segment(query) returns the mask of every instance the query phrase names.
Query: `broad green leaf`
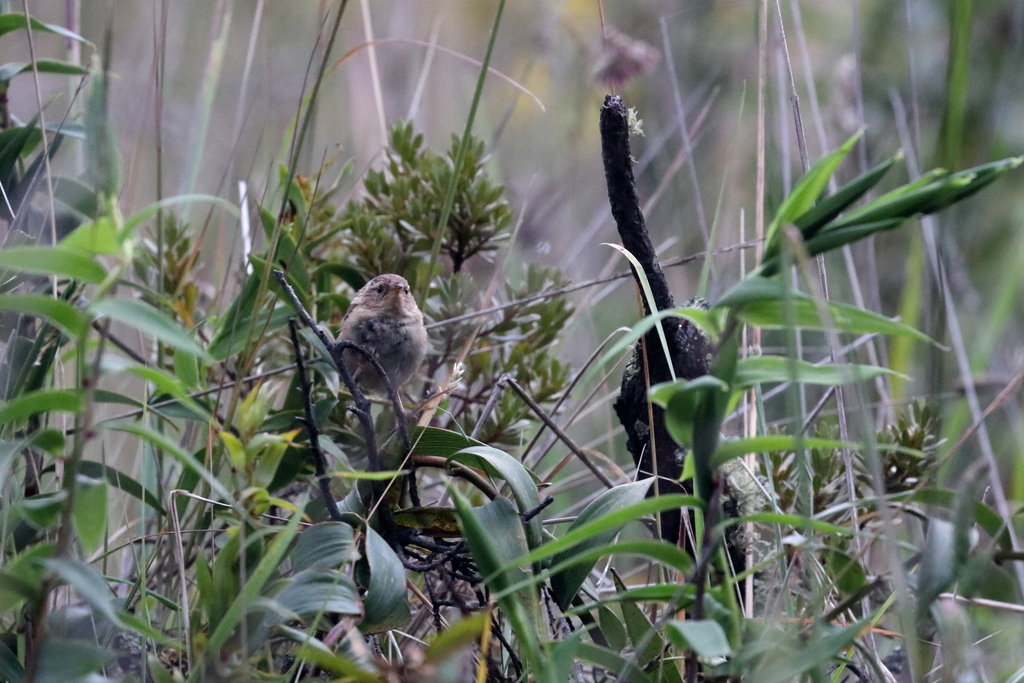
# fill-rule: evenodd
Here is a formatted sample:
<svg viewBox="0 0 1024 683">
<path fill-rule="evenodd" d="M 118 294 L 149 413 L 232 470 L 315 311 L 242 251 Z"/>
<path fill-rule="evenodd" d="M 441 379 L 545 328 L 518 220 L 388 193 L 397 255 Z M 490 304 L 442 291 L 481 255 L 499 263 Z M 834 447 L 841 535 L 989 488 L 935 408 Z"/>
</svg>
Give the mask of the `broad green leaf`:
<svg viewBox="0 0 1024 683">
<path fill-rule="evenodd" d="M 852 243 L 879 232 L 895 229 L 903 224 L 908 219 L 904 218 L 895 218 L 865 223 L 856 223 L 844 227 L 834 228 L 827 226 L 805 242 L 804 247 L 809 257 L 825 253 L 847 244 Z M 772 258 L 764 260 L 761 266 L 756 271 L 761 277 L 768 277 L 778 272 L 782 264 L 781 256 L 777 255 Z"/>
<path fill-rule="evenodd" d="M 107 524 L 107 490 L 106 481 L 79 474 L 76 480 L 76 489 L 72 514 L 72 518 L 75 530 L 87 555 L 95 551 L 104 538 Z"/>
<path fill-rule="evenodd" d="M 99 462 L 89 461 L 80 461 L 80 474 L 97 479 L 104 478 L 111 485 L 136 499 L 144 502 L 160 515 L 165 515 L 166 513 L 158 498 L 135 479 L 112 467 Z"/>
<path fill-rule="evenodd" d="M 300 512 L 295 512 L 284 527 L 275 527 L 275 532 L 271 541 L 263 552 L 259 562 L 220 620 L 208 641 L 208 652 L 218 652 L 225 645 L 249 610 L 259 597 L 264 587 L 278 569 L 298 531 L 299 525 L 303 518 L 301 511 L 305 506 L 305 499 L 299 503 Z M 201 661 L 191 667 L 188 683 L 192 683 L 207 680 L 205 669 Z"/>
<path fill-rule="evenodd" d="M 43 639 L 39 656 L 39 665 L 32 683 L 81 683 L 95 681 L 99 676 L 98 672 L 117 656 L 114 651 L 84 640 L 52 637 Z"/>
<path fill-rule="evenodd" d="M 307 528 L 300 534 L 294 550 L 292 552 L 292 561 L 295 571 L 310 569 L 337 569 L 345 563 L 359 560 L 359 554 L 355 544 L 353 528 L 349 525 L 337 522 L 325 522 Z"/>
<path fill-rule="evenodd" d="M 29 21 L 25 13 L 10 12 L 0 14 L 0 35 L 21 29 L 23 30 L 31 26 L 32 30 L 55 34 L 87 45 L 93 45 L 90 41 L 67 29 L 58 25 L 44 23 L 34 18 Z"/>
<path fill-rule="evenodd" d="M 11 683 L 22 683 L 24 675 L 24 668 L 16 655 L 7 646 L 3 641 L 0 641 L 0 678 Z"/>
<path fill-rule="evenodd" d="M 486 444 L 454 431 L 433 427 L 416 427 L 411 430 L 411 439 L 413 443 L 413 455 L 429 455 L 446 458 L 450 458 L 458 452 L 469 447 L 475 447 L 486 446 Z"/>
<path fill-rule="evenodd" d="M 653 480 L 647 479 L 630 484 L 617 486 L 603 493 L 585 508 L 569 527 L 570 532 L 591 521 L 643 500 Z M 577 592 L 592 569 L 594 564 L 577 564 L 570 568 L 551 577 L 551 587 L 556 601 L 563 611 L 570 605 Z M 571 557 L 592 548 L 605 545 L 617 535 L 622 526 L 618 526 L 596 533 L 578 544 L 560 552 L 552 558 L 552 564 L 557 566 Z"/>
<path fill-rule="evenodd" d="M 627 634 L 624 625 L 614 611 L 604 604 L 601 604 L 596 607 L 598 614 L 598 622 L 601 633 L 607 642 L 610 649 L 614 651 L 621 651 L 627 646 Z"/>
<path fill-rule="evenodd" d="M 213 362 L 213 358 L 197 344 L 195 340 L 185 332 L 169 317 L 141 300 L 118 297 L 110 297 L 94 303 L 90 308 L 93 314 L 110 318 L 134 328 L 152 337 L 170 347 L 181 350 L 209 362 Z"/>
<path fill-rule="evenodd" d="M 405 582 L 405 571 L 401 561 L 387 542 L 371 527 L 366 527 L 365 553 L 370 575 L 364 598 L 364 615 L 358 626 L 363 633 L 376 633 L 396 628 L 408 621 L 410 614 Z"/>
<path fill-rule="evenodd" d="M 451 455 L 451 460 L 486 472 L 491 476 L 498 477 L 506 481 L 511 489 L 520 513 L 524 514 L 534 510 L 541 504 L 534 475 L 516 459 L 503 451 L 487 446 L 471 446 Z M 540 544 L 541 538 L 540 520 L 535 515 L 526 525 L 531 548 Z"/>
<path fill-rule="evenodd" d="M 915 186 L 911 191 L 901 194 L 890 193 L 847 215 L 836 221 L 825 230 L 829 230 L 857 223 L 866 223 L 895 218 L 906 218 L 920 214 L 935 213 L 979 191 L 1005 173 L 1018 167 L 1024 162 L 1024 157 L 1015 157 L 986 164 L 937 178 L 922 186 Z"/>
<path fill-rule="evenodd" d="M 795 220 L 794 224 L 799 228 L 806 241 L 814 236 L 820 228 L 829 222 L 861 197 L 878 183 L 896 162 L 903 161 L 903 152 L 899 151 L 896 155 L 851 181 L 839 189 L 833 194 L 821 200 L 812 208 Z"/>
<path fill-rule="evenodd" d="M 93 254 L 114 254 L 120 249 L 121 244 L 118 238 L 116 228 L 111 220 L 104 215 L 91 222 L 86 223 L 76 228 L 60 242 L 60 246 L 79 250 Z"/>
<path fill-rule="evenodd" d="M 853 334 L 876 334 L 908 336 L 926 343 L 934 343 L 928 336 L 910 326 L 878 314 L 851 306 L 841 304 L 829 303 L 827 307 L 831 321 L 838 331 Z M 747 324 L 763 328 L 785 328 L 787 315 L 784 302 L 780 300 L 758 302 L 746 305 L 737 316 Z M 818 306 L 811 299 L 794 299 L 792 311 L 795 327 L 807 329 L 828 329 L 828 322 L 821 319 Z"/>
<path fill-rule="evenodd" d="M 325 613 L 360 616 L 363 610 L 357 588 L 351 578 L 341 572 L 321 569 L 310 569 L 297 572 L 289 579 L 284 589 L 275 596 L 275 600 L 287 609 L 303 618 L 308 618 Z M 271 619 L 271 623 L 280 623 L 280 619 Z"/>
<path fill-rule="evenodd" d="M 590 643 L 582 642 L 578 648 L 578 656 L 584 661 L 590 662 L 612 673 L 614 680 L 622 680 L 631 683 L 654 683 L 653 679 L 634 663 L 618 654 L 607 649 Z"/>
<path fill-rule="evenodd" d="M 721 441 L 714 455 L 713 462 L 714 466 L 720 466 L 728 461 L 749 453 L 756 453 L 790 451 L 800 448 L 831 449 L 840 449 L 845 448 L 858 449 L 862 446 L 859 444 L 827 439 L 789 435 L 763 435 L 754 437 Z"/>
<path fill-rule="evenodd" d="M 37 71 L 41 73 L 53 73 L 71 75 L 88 75 L 88 70 L 76 64 L 57 60 L 41 59 L 35 61 L 35 69 L 32 62 L 10 62 L 0 66 L 0 81 L 8 81 L 20 73 Z"/>
<path fill-rule="evenodd" d="M 519 551 L 525 552 L 527 546 L 518 514 L 508 499 L 498 497 L 480 508 L 473 508 L 457 490 L 449 487 L 459 518 L 459 523 L 473 558 L 491 591 L 502 592 L 526 574 L 525 570 L 509 566 L 516 552 L 515 544 L 518 537 Z M 529 663 L 537 665 L 542 661 L 534 618 L 538 610 L 537 600 L 531 592 L 508 593 L 496 599 L 510 625 L 519 638 L 523 653 Z M 495 546 L 495 541 L 500 540 L 503 533 L 506 537 L 500 549 Z"/>
<path fill-rule="evenodd" d="M 68 336 L 75 339 L 81 336 L 87 328 L 88 324 L 84 316 L 71 305 L 63 300 L 40 294 L 30 294 L 10 294 L 0 295 L 0 312 L 16 312 L 42 318 L 56 326 Z"/>
<path fill-rule="evenodd" d="M 195 458 L 166 436 L 141 423 L 125 420 L 102 423 L 106 428 L 133 434 L 143 439 L 159 450 L 163 450 L 170 455 L 184 467 L 193 472 L 210 486 L 212 492 L 221 500 L 226 502 L 235 500 L 232 495 L 213 473 L 206 468 Z"/>
<path fill-rule="evenodd" d="M 675 382 L 659 384 L 652 388 L 650 394 L 652 402 L 665 408 L 665 425 L 673 439 L 681 445 L 692 446 L 694 438 L 694 427 L 701 418 L 701 404 L 706 399 L 707 393 L 713 391 L 727 398 L 731 393 L 729 385 L 713 375 L 704 375 L 692 380 L 679 380 Z"/>
<path fill-rule="evenodd" d="M 52 558 L 43 561 L 47 568 L 58 574 L 63 581 L 72 587 L 81 599 L 86 601 L 98 614 L 116 625 L 120 624 L 120 618 L 114 603 L 114 597 L 102 576 L 89 564 L 81 560 L 64 558 Z"/>
<path fill-rule="evenodd" d="M 784 199 L 770 225 L 765 239 L 764 260 L 770 259 L 778 252 L 780 239 L 778 233 L 782 227 L 793 223 L 801 216 L 811 210 L 818 198 L 824 190 L 835 170 L 863 134 L 861 130 L 845 142 L 840 149 L 817 160 L 802 178 L 798 180 L 790 194 Z"/>
<path fill-rule="evenodd" d="M 733 652 L 723 628 L 716 622 L 709 620 L 691 620 L 686 621 L 672 620 L 666 624 L 666 632 L 671 640 L 679 647 L 693 650 L 700 658 L 709 659 L 727 657 Z"/>
<path fill-rule="evenodd" d="M 0 424 L 15 422 L 40 413 L 64 412 L 73 413 L 79 412 L 83 406 L 83 398 L 80 390 L 39 390 L 24 394 L 4 404 L 0 404 Z"/>
<path fill-rule="evenodd" d="M 703 509 L 704 503 L 694 496 L 678 494 L 665 494 L 638 502 L 605 514 L 568 531 L 561 537 L 551 540 L 515 561 L 514 566 L 520 566 L 542 561 L 589 539 L 595 535 L 619 527 L 628 522 L 663 511 L 682 508 Z"/>
<path fill-rule="evenodd" d="M 766 328 L 781 328 L 786 326 L 787 315 L 792 315 L 796 326 L 809 329 L 827 329 L 826 322 L 821 320 L 820 309 L 825 307 L 837 330 L 857 334 L 886 334 L 911 336 L 922 341 L 931 342 L 927 336 L 907 325 L 874 313 L 850 306 L 828 302 L 816 302 L 806 294 L 787 287 L 777 279 L 758 276 L 750 276 L 740 281 L 723 295 L 713 308 L 724 309 L 735 309 L 739 318 L 748 324 Z M 786 312 L 786 305 L 792 308 Z"/>
<path fill-rule="evenodd" d="M 88 254 L 59 246 L 55 247 L 42 247 L 26 246 L 0 250 L 0 268 L 6 268 L 14 271 L 71 278 L 94 284 L 102 283 L 107 274 L 104 268 Z"/>
<path fill-rule="evenodd" d="M 14 505 L 12 509 L 21 514 L 33 525 L 38 528 L 49 528 L 56 525 L 68 493 L 63 489 L 56 492 L 36 495 L 24 499 Z"/>
<path fill-rule="evenodd" d="M 513 584 L 502 592 L 494 593 L 498 596 L 540 583 L 548 576 L 562 575 L 581 566 L 587 568 L 587 575 L 599 559 L 611 556 L 634 556 L 657 562 L 680 574 L 686 574 L 692 570 L 693 564 L 690 554 L 677 545 L 658 540 L 619 541 L 596 546 L 586 546 L 587 549 L 561 556 L 558 563 L 553 562 L 550 569 L 540 573 L 531 575 L 524 581 Z M 571 598 L 577 596 L 576 591 L 569 597 L 571 605 Z M 522 565 L 521 559 L 513 564 Z"/>
<path fill-rule="evenodd" d="M 42 563 L 56 553 L 54 542 L 42 542 L 31 546 L 10 558 L 0 570 L 0 612 L 6 612 L 19 606 L 25 601 L 35 604 L 43 597 L 43 582 L 46 571 Z"/>
<path fill-rule="evenodd" d="M 664 651 L 664 641 L 660 633 L 654 626 L 651 621 L 640 607 L 631 601 L 622 601 L 620 605 L 626 630 L 632 643 L 637 662 L 642 665 L 646 665 Z M 626 590 L 625 585 L 616 573 L 612 573 L 617 594 L 621 595 Z M 675 586 L 677 592 L 681 586 Z"/>
<path fill-rule="evenodd" d="M 884 375 L 903 376 L 884 367 L 854 364 L 813 364 L 806 361 L 786 358 L 779 356 L 759 356 L 739 360 L 732 388 L 747 388 L 760 384 L 794 381 L 799 383 L 829 386 L 834 386 L 871 379 Z"/>
</svg>

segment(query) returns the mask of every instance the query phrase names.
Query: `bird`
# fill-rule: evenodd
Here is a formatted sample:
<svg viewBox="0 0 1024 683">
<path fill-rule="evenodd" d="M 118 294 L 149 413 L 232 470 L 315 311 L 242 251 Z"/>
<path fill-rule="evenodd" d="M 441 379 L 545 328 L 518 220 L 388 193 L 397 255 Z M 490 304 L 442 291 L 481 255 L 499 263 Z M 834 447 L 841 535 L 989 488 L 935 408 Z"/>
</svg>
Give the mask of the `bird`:
<svg viewBox="0 0 1024 683">
<path fill-rule="evenodd" d="M 374 356 L 386 373 L 396 391 L 419 370 L 427 349 L 428 341 L 422 313 L 418 307 L 405 278 L 396 274 L 382 274 L 372 279 L 357 292 L 341 322 L 338 340 L 356 344 Z M 362 353 L 350 348 L 343 348 L 340 355 L 342 365 L 361 388 L 368 393 L 382 395 L 387 393 L 387 382 Z"/>
</svg>

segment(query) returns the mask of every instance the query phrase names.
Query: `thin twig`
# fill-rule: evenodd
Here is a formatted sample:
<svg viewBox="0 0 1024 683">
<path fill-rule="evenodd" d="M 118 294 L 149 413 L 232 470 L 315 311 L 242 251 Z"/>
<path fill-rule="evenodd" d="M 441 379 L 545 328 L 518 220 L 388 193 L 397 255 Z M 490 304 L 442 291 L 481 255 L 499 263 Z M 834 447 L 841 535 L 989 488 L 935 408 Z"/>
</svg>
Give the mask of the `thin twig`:
<svg viewBox="0 0 1024 683">
<path fill-rule="evenodd" d="M 614 488 L 614 484 L 573 441 L 569 436 L 564 433 L 561 429 L 532 397 L 509 375 L 505 374 L 499 379 L 499 383 L 507 383 L 530 408 L 569 448 L 595 475 L 608 489 Z"/>
<path fill-rule="evenodd" d="M 328 514 L 333 521 L 343 521 L 330 487 L 330 477 L 326 470 L 325 458 L 319 444 L 319 434 L 313 409 L 311 396 L 312 388 L 307 375 L 298 338 L 297 327 L 294 319 L 289 319 L 289 330 L 294 350 L 305 417 L 304 421 L 309 439 L 310 449 L 313 458 L 317 482 L 320 488 Z"/>
</svg>

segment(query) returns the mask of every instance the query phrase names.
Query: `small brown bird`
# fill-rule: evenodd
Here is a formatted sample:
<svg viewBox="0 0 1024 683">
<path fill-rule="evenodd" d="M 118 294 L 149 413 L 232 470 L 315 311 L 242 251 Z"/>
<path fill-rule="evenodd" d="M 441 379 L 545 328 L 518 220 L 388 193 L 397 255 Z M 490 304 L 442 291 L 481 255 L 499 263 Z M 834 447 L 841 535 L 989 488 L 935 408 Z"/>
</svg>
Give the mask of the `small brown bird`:
<svg viewBox="0 0 1024 683">
<path fill-rule="evenodd" d="M 427 336 L 422 315 L 412 295 L 408 282 L 401 276 L 394 274 L 383 274 L 374 278 L 358 291 L 342 320 L 339 339 L 351 342 L 374 354 L 397 390 L 417 371 L 423 360 L 427 346 Z M 385 395 L 388 383 L 363 355 L 352 349 L 342 351 L 342 362 L 355 381 L 367 392 Z"/>
</svg>

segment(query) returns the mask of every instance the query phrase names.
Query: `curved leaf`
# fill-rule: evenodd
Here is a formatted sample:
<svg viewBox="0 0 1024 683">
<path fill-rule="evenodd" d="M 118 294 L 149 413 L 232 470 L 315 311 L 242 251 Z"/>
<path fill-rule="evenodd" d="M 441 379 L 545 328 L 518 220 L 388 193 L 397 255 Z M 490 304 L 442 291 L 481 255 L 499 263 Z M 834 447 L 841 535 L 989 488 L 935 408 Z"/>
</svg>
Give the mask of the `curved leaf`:
<svg viewBox="0 0 1024 683">
<path fill-rule="evenodd" d="M 539 508 L 540 501 L 535 478 L 518 460 L 503 451 L 487 446 L 473 446 L 461 450 L 451 456 L 450 459 L 461 464 L 484 471 L 507 482 L 511 489 L 520 513 L 524 514 Z M 541 536 L 540 520 L 535 516 L 526 524 L 531 548 L 540 544 Z"/>
<path fill-rule="evenodd" d="M 411 615 L 406 591 L 404 567 L 395 552 L 381 536 L 369 526 L 366 531 L 365 555 L 369 568 L 370 577 L 364 598 L 364 616 L 359 625 L 360 632 L 368 633 L 376 633 L 392 629 L 406 622 Z"/>
<path fill-rule="evenodd" d="M 136 480 L 114 468 L 99 462 L 89 461 L 80 461 L 80 471 L 83 475 L 97 479 L 102 478 L 106 479 L 112 486 L 137 499 L 144 502 L 160 515 L 166 515 L 165 511 L 157 497 Z"/>
<path fill-rule="evenodd" d="M 55 325 L 71 338 L 79 338 L 87 328 L 87 320 L 76 309 L 65 301 L 41 294 L 7 294 L 0 296 L 0 311 L 6 311 L 22 313 L 42 318 Z"/>
<path fill-rule="evenodd" d="M 24 246 L 0 250 L 0 267 L 10 269 L 14 271 L 65 277 L 95 284 L 101 283 L 107 275 L 106 270 L 90 256 L 84 253 L 59 246 L 53 247 Z"/>
<path fill-rule="evenodd" d="M 884 375 L 906 377 L 901 374 L 883 367 L 857 364 L 815 364 L 805 361 L 776 356 L 767 355 L 738 360 L 733 388 L 747 388 L 760 384 L 794 381 L 799 383 L 829 386 L 834 386 L 867 380 Z"/>
<path fill-rule="evenodd" d="M 18 421 L 39 413 L 63 412 L 76 413 L 83 408 L 83 398 L 80 390 L 40 390 L 21 395 L 0 407 L 0 424 Z"/>
<path fill-rule="evenodd" d="M 568 531 L 572 531 L 587 523 L 643 500 L 653 481 L 651 478 L 633 483 L 619 486 L 606 491 L 588 505 L 570 526 Z M 551 577 L 551 585 L 554 597 L 563 611 L 567 608 L 593 567 L 594 563 L 576 565 Z M 623 524 L 596 533 L 570 548 L 565 549 L 552 557 L 552 564 L 556 566 L 567 560 L 572 556 L 606 544 L 612 540 L 622 528 Z"/>
<path fill-rule="evenodd" d="M 90 308 L 91 312 L 98 316 L 105 316 L 134 328 L 173 348 L 178 349 L 212 363 L 213 358 L 197 344 L 195 340 L 181 329 L 177 324 L 164 314 L 141 300 L 121 297 L 111 297 L 96 302 Z"/>
<path fill-rule="evenodd" d="M 292 562 L 296 572 L 311 569 L 338 568 L 344 563 L 359 559 L 359 554 L 355 546 L 354 533 L 350 525 L 337 522 L 324 522 L 305 529 L 299 536 L 296 546 L 292 553 Z"/>
</svg>

